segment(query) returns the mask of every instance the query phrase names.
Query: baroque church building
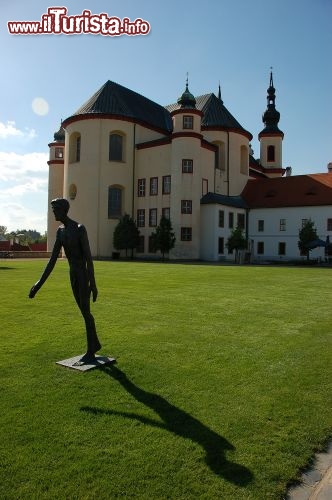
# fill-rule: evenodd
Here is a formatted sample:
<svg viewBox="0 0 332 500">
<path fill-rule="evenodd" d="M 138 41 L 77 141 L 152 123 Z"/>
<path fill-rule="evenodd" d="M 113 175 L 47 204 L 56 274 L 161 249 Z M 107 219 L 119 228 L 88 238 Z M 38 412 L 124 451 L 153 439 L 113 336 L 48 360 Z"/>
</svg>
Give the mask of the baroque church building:
<svg viewBox="0 0 332 500">
<path fill-rule="evenodd" d="M 248 254 L 252 260 L 299 258 L 298 233 L 303 221 L 313 219 L 321 239 L 332 233 L 332 172 L 291 177 L 291 169 L 282 167 L 282 143 L 284 134 L 278 127 L 280 115 L 275 106 L 275 90 L 271 73 L 267 96 L 267 108 L 263 115 L 264 127 L 258 136 L 260 143 L 260 159 L 254 159 L 250 143 L 252 135 L 240 125 L 224 105 L 219 88 L 218 97 L 213 93 L 195 97 L 190 93 L 187 82 L 185 90 L 175 104 L 164 107 L 121 85 L 108 81 L 84 104 L 72 115 L 64 120 L 49 147 L 49 202 L 56 197 L 66 197 L 70 202 L 70 216 L 84 224 L 88 231 L 92 255 L 98 258 L 107 258 L 113 255 L 113 232 L 121 216 L 128 214 L 135 220 L 140 232 L 140 242 L 136 252 L 136 257 L 153 258 L 149 239 L 163 215 L 170 218 L 176 237 L 175 247 L 170 253 L 170 259 L 234 260 L 234 256 L 229 253 L 226 244 L 231 232 L 238 226 L 242 227 L 249 242 Z M 52 249 L 58 224 L 50 210 L 48 216 L 48 250 Z M 322 257 L 325 251 L 318 249 Z"/>
</svg>

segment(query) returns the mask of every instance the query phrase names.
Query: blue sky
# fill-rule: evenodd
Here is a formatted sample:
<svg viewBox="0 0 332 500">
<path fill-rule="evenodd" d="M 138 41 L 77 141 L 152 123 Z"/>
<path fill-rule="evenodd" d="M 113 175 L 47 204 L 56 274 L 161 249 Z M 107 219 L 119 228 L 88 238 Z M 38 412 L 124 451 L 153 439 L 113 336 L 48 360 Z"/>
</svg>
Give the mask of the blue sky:
<svg viewBox="0 0 332 500">
<path fill-rule="evenodd" d="M 140 17 L 152 26 L 149 35 L 109 37 L 89 34 L 71 35 L 10 35 L 7 28 L 7 21 L 39 21 L 48 8 L 59 4 L 41 0 L 3 0 L 0 5 L 1 87 L 0 124 L 0 225 L 6 225 L 8 230 L 35 229 L 43 233 L 46 229 L 48 168 L 48 146 L 61 121 L 73 113 L 108 80 L 115 81 L 163 105 L 174 103 L 184 90 L 187 71 L 189 75 L 189 89 L 195 95 L 218 91 L 219 81 L 225 106 L 254 137 L 252 143 L 255 157 L 259 157 L 258 133 L 263 129 L 261 118 L 266 106 L 266 92 L 269 82 L 269 72 L 272 65 L 276 90 L 276 106 L 281 114 L 279 126 L 285 134 L 283 145 L 283 167 L 292 166 L 293 175 L 327 172 L 327 163 L 332 161 L 332 111 L 331 100 L 332 78 L 331 54 L 332 50 L 332 0 L 279 0 L 271 3 L 265 0 L 167 0 L 68 0 L 60 4 L 68 9 L 68 15 L 80 15 L 85 8 L 95 14 L 106 13 L 109 17 L 128 18 L 132 21 Z M 36 98 L 42 99 L 44 107 L 33 105 Z"/>
</svg>

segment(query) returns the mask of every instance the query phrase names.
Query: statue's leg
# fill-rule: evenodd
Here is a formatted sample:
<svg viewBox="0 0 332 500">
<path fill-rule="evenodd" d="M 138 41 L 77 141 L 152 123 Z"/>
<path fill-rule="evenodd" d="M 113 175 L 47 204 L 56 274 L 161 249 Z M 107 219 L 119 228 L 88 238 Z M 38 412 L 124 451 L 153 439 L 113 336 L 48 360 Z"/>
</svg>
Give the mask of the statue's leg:
<svg viewBox="0 0 332 500">
<path fill-rule="evenodd" d="M 87 339 L 87 352 L 85 357 L 94 358 L 95 353 L 101 349 L 101 345 L 97 336 L 94 318 L 90 311 L 90 295 L 88 287 L 88 281 L 85 270 L 78 270 L 78 272 L 71 272 L 70 276 L 71 278 L 71 284 L 74 296 L 85 322 Z"/>
</svg>

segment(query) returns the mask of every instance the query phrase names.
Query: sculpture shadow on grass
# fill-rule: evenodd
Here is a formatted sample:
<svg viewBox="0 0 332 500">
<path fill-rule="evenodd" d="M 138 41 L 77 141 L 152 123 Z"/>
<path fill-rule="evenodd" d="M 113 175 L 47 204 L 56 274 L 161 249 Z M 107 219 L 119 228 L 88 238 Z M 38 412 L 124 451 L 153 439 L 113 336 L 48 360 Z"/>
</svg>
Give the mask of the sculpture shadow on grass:
<svg viewBox="0 0 332 500">
<path fill-rule="evenodd" d="M 126 391 L 130 394 L 138 401 L 155 412 L 160 418 L 162 422 L 144 417 L 134 413 L 100 409 L 87 406 L 81 408 L 81 410 L 95 414 L 117 415 L 126 418 L 137 420 L 143 424 L 164 429 L 176 435 L 190 440 L 196 443 L 202 447 L 205 453 L 205 462 L 212 472 L 230 482 L 239 486 L 245 486 L 253 480 L 253 475 L 250 470 L 242 465 L 231 462 L 226 459 L 225 454 L 228 450 L 235 450 L 234 446 L 224 438 L 213 431 L 186 412 L 168 402 L 166 399 L 156 394 L 148 392 L 140 388 L 127 378 L 126 374 L 113 365 L 99 368 L 108 375 L 119 382 Z"/>
</svg>

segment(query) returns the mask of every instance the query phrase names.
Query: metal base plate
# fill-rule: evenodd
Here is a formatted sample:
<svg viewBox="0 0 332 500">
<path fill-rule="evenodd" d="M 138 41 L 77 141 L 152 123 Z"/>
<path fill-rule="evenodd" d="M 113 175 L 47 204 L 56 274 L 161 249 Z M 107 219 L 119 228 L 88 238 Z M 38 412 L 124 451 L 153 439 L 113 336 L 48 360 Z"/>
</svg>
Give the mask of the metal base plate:
<svg viewBox="0 0 332 500">
<path fill-rule="evenodd" d="M 83 354 L 77 356 L 64 360 L 55 363 L 69 368 L 81 371 L 87 371 L 104 365 L 117 362 L 115 358 L 107 356 L 95 355 L 95 360 L 86 364 L 78 365 L 80 364 L 74 364 L 79 362 L 83 355 Z"/>
</svg>

